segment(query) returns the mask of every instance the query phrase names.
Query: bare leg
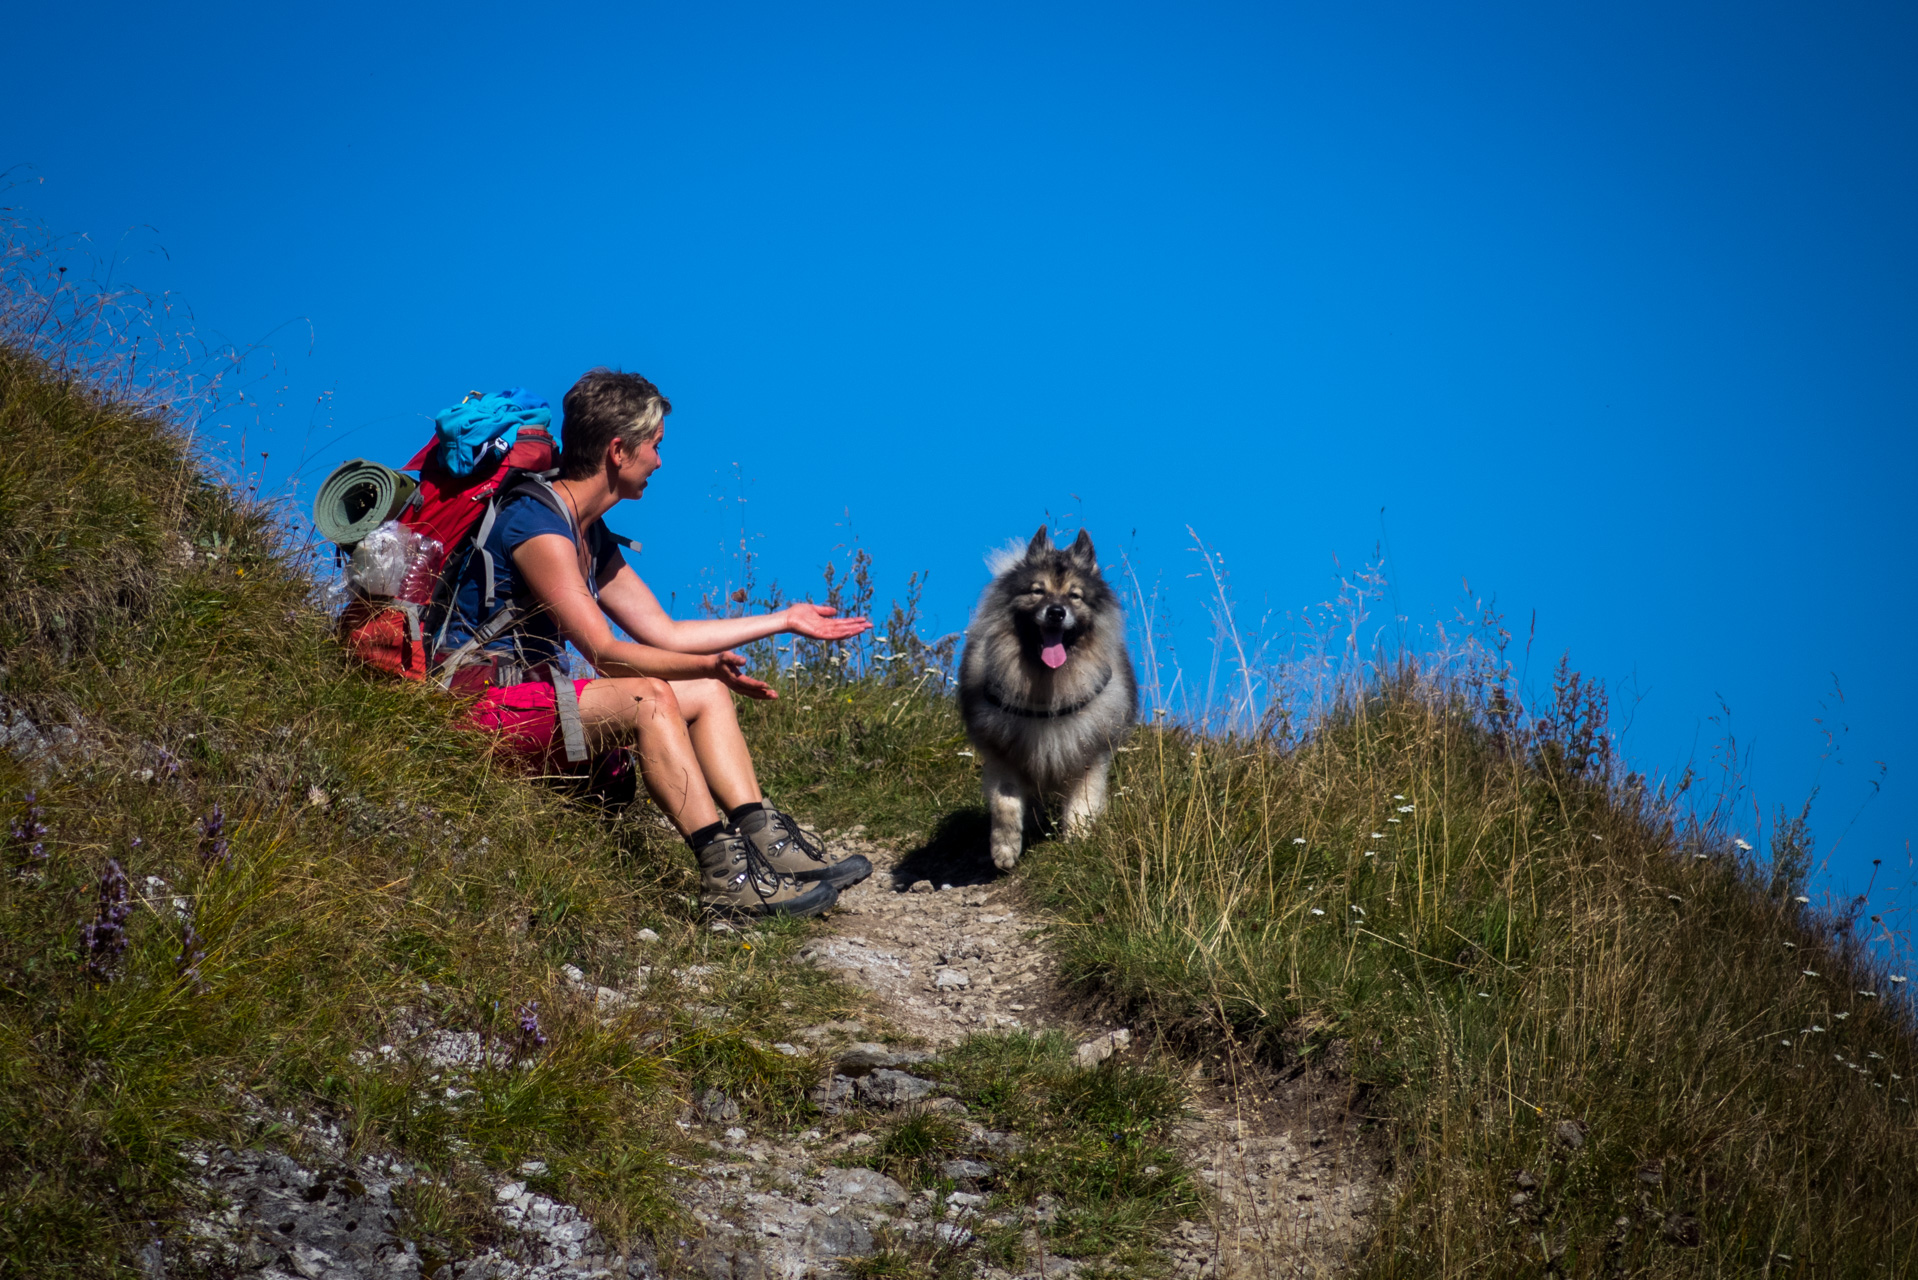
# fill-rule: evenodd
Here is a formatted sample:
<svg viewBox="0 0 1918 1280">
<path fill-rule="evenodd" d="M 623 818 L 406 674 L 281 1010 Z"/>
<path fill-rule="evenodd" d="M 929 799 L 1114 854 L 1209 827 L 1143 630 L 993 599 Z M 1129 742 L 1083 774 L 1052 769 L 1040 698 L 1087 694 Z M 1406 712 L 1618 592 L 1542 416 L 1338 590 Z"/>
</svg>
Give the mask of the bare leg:
<svg viewBox="0 0 1918 1280">
<path fill-rule="evenodd" d="M 750 754 L 738 723 L 732 693 L 721 681 L 706 679 L 670 682 L 679 707 L 689 729 L 693 748 L 712 794 L 728 811 L 762 799 Z"/>
<path fill-rule="evenodd" d="M 984 795 L 990 823 L 990 846 L 993 862 L 1000 870 L 1010 870 L 1015 866 L 1023 850 L 1024 821 L 1026 808 L 1024 780 L 1017 771 L 989 753 L 981 751 Z"/>
<path fill-rule="evenodd" d="M 632 746 L 638 758 L 641 776 L 650 795 L 684 835 L 721 820 L 672 684 L 654 678 L 605 678 L 592 681 L 579 695 L 581 720 L 590 746 L 597 751 L 619 746 Z"/>
<path fill-rule="evenodd" d="M 1063 826 L 1068 837 L 1082 837 L 1105 808 L 1108 775 L 1111 759 L 1109 754 L 1096 759 L 1086 773 L 1071 784 L 1066 793 L 1063 815 Z"/>
</svg>

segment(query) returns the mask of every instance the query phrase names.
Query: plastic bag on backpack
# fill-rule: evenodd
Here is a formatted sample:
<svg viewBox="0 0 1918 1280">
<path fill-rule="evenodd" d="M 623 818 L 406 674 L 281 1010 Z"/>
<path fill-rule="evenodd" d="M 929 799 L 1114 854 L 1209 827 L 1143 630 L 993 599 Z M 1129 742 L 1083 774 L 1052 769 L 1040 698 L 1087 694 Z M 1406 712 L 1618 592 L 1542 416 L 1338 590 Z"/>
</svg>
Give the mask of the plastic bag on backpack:
<svg viewBox="0 0 1918 1280">
<path fill-rule="evenodd" d="M 430 601 L 439 570 L 443 549 L 437 541 L 393 521 L 387 521 L 365 536 L 355 548 L 345 570 L 347 581 L 363 595 L 408 600 L 422 604 Z"/>
</svg>

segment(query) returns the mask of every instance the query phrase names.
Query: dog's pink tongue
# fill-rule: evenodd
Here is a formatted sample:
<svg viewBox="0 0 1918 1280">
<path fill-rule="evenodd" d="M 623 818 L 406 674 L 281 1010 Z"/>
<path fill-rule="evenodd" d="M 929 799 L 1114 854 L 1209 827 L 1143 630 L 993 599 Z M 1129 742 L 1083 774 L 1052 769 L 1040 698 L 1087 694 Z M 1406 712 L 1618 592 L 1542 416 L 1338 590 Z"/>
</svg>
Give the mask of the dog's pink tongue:
<svg viewBox="0 0 1918 1280">
<path fill-rule="evenodd" d="M 1064 665 L 1067 660 L 1067 651 L 1062 641 L 1056 641 L 1042 647 L 1040 656 L 1042 660 L 1049 668 L 1056 669 Z"/>
</svg>

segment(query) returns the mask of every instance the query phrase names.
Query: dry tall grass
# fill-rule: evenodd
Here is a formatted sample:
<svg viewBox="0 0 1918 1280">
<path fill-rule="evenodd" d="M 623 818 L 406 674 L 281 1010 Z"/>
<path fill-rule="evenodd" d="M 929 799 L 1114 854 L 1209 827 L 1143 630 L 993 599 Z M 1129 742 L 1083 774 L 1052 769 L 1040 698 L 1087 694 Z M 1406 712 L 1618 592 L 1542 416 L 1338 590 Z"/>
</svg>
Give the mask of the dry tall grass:
<svg viewBox="0 0 1918 1280">
<path fill-rule="evenodd" d="M 1342 1041 L 1357 1103 L 1389 1120 L 1395 1196 L 1363 1261 L 1367 1275 L 1616 1275 L 1910 1274 L 1918 1270 L 1918 1115 L 1910 1006 L 1846 921 L 1816 916 L 1716 826 L 1690 820 L 1607 758 L 1602 697 L 1564 669 L 1548 716 L 1525 726 L 1499 685 L 1429 676 L 1409 661 L 1381 671 L 1294 744 L 1153 730 L 1120 757 L 1112 813 L 1089 842 L 1043 849 L 1032 874 L 1071 919 L 1071 965 L 1177 1031 L 1208 1038 L 1224 1025 L 1277 1058 L 1309 1057 Z"/>
</svg>

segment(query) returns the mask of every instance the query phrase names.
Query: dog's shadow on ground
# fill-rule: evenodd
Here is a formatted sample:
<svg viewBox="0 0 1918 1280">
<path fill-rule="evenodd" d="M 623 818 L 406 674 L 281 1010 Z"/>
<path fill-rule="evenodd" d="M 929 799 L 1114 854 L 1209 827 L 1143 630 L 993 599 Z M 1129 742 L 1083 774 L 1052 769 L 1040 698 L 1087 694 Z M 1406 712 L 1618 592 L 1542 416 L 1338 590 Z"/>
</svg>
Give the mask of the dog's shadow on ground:
<svg viewBox="0 0 1918 1280">
<path fill-rule="evenodd" d="M 930 881 L 936 888 L 957 888 L 995 883 L 1005 877 L 994 865 L 990 855 L 990 820 L 982 805 L 952 811 L 939 821 L 931 836 L 922 844 L 908 851 L 893 868 L 894 889 L 904 893 L 917 881 Z M 1029 814 L 1026 833 L 1027 848 L 1049 833 L 1049 827 L 1039 825 Z"/>
<path fill-rule="evenodd" d="M 941 819 L 931 835 L 924 843 L 908 851 L 893 868 L 894 888 L 904 893 L 915 882 L 926 880 L 937 886 L 963 887 L 991 883 L 999 878 L 1001 874 L 991 862 L 989 847 L 989 819 L 982 805 L 952 811 Z"/>
</svg>

